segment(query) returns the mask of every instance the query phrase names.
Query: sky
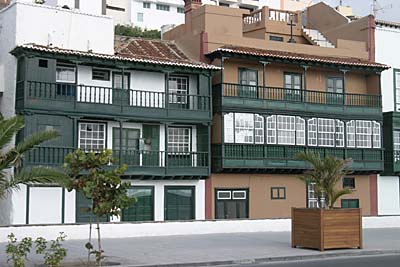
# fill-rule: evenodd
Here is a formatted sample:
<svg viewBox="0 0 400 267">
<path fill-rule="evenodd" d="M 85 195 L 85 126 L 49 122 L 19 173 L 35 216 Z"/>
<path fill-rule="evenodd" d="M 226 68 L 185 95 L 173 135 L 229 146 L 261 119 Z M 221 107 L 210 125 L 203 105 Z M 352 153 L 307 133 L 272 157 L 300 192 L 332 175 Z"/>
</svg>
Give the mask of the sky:
<svg viewBox="0 0 400 267">
<path fill-rule="evenodd" d="M 377 16 L 378 19 L 387 20 L 395 22 L 400 22 L 400 0 L 377 0 L 378 5 L 384 9 L 378 11 Z M 352 7 L 355 15 L 364 16 L 372 13 L 372 6 L 373 0 L 342 0 L 343 5 L 347 5 Z M 335 7 L 339 4 L 340 0 L 322 0 L 331 6 Z M 319 0 L 314 2 L 320 2 Z"/>
</svg>

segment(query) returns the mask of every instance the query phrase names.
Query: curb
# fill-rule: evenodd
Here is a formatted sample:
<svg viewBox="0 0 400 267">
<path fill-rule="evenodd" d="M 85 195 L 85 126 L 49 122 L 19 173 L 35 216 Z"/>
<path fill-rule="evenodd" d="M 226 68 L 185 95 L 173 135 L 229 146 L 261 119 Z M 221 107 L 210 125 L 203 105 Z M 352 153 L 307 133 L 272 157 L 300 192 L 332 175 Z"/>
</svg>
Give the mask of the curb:
<svg viewBox="0 0 400 267">
<path fill-rule="evenodd" d="M 204 262 L 182 263 L 163 264 L 149 265 L 118 265 L 121 267 L 180 267 L 203 266 L 214 266 L 235 265 L 256 264 L 274 262 L 280 262 L 299 261 L 303 260 L 324 259 L 328 259 L 338 257 L 352 257 L 363 256 L 386 255 L 395 255 L 400 254 L 400 250 L 367 250 L 369 251 L 351 252 L 339 252 L 319 254 L 290 256 L 274 257 L 259 258 L 253 259 L 233 260 L 215 261 Z"/>
</svg>

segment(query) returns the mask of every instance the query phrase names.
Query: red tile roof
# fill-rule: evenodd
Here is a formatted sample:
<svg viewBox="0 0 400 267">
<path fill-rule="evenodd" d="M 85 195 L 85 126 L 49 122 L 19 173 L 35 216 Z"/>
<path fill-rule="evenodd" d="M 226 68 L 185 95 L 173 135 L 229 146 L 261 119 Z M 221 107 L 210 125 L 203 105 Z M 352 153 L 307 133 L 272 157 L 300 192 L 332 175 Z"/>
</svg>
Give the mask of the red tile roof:
<svg viewBox="0 0 400 267">
<path fill-rule="evenodd" d="M 216 70 L 221 68 L 216 66 L 192 60 L 184 54 L 184 52 L 179 49 L 175 43 L 168 41 L 143 39 L 118 36 L 115 37 L 115 55 L 96 53 L 89 51 L 82 51 L 45 46 L 34 44 L 28 44 L 22 45 L 16 48 L 28 49 L 29 50 L 53 53 L 68 55 L 75 55 L 91 57 L 104 59 L 143 63 L 193 68 Z"/>
<path fill-rule="evenodd" d="M 326 63 L 330 64 L 343 65 L 363 67 L 368 67 L 384 69 L 389 69 L 390 67 L 386 65 L 357 58 L 347 58 L 327 56 L 321 56 L 304 54 L 291 52 L 272 50 L 259 49 L 255 48 L 227 45 L 216 49 L 208 54 L 210 56 L 219 52 L 234 53 L 232 54 L 247 55 L 256 56 L 279 59 L 283 59 L 296 60 L 308 62 L 313 63 Z"/>
</svg>

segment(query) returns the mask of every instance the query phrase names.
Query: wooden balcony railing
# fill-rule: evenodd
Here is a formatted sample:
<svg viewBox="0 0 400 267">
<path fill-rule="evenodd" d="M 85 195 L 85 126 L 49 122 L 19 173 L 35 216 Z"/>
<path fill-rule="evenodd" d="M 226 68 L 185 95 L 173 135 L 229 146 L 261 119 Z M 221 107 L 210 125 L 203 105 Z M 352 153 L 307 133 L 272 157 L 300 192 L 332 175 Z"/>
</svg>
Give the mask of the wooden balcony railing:
<svg viewBox="0 0 400 267">
<path fill-rule="evenodd" d="M 188 167 L 208 167 L 208 152 L 171 152 L 147 150 L 125 150 L 121 151 L 117 150 L 113 150 L 113 155 L 117 160 L 121 159 L 120 163 L 128 165 L 130 167 Z M 65 156 L 77 149 L 76 148 L 70 147 L 47 147 L 41 146 L 35 148 L 27 153 L 24 159 L 24 164 L 29 165 L 61 166 L 63 165 Z"/>
<path fill-rule="evenodd" d="M 304 90 L 290 89 L 286 88 L 270 87 L 244 85 L 229 83 L 222 83 L 224 84 L 215 85 L 214 90 L 218 90 L 220 87 L 222 97 L 242 98 L 278 101 L 299 102 L 317 104 L 355 106 L 372 107 L 381 107 L 381 96 L 379 95 L 358 94 L 336 93 L 326 92 L 322 91 Z"/>
<path fill-rule="evenodd" d="M 73 104 L 82 103 L 93 104 L 114 105 L 128 107 L 137 107 L 159 109 L 197 110 L 206 111 L 210 109 L 210 96 L 189 94 L 165 93 L 163 88 L 159 91 L 138 90 L 130 89 L 119 89 L 107 87 L 80 85 L 64 83 L 52 83 L 29 81 L 22 81 L 17 84 L 17 101 L 22 99 L 29 100 L 42 100 L 75 103 Z"/>
</svg>

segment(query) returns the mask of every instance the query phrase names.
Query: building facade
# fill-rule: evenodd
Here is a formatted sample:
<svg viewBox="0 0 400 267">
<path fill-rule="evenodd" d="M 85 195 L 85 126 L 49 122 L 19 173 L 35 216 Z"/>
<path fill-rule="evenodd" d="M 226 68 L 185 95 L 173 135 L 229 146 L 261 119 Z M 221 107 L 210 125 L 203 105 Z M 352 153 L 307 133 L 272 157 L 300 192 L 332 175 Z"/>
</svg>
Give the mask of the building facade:
<svg viewBox="0 0 400 267">
<path fill-rule="evenodd" d="M 337 43 L 328 45 L 311 37 L 303 13 L 272 9 L 268 7 L 252 12 L 236 9 L 227 9 L 215 6 L 201 6 L 194 2 L 187 1 L 186 23 L 164 34 L 164 38 L 174 40 L 193 57 L 221 66 L 223 70 L 213 78 L 212 178 L 206 181 L 206 217 L 215 219 L 238 218 L 278 218 L 289 217 L 291 207 L 317 206 L 312 184 L 306 185 L 296 177 L 309 167 L 295 158 L 299 152 L 312 151 L 324 156 L 331 155 L 341 158 L 353 158 L 352 173 L 343 179 L 339 187 L 350 187 L 354 189 L 353 194 L 342 197 L 337 204 L 342 207 L 362 207 L 364 215 L 377 215 L 376 174 L 383 170 L 381 94 L 379 73 L 388 67 L 369 60 L 365 43 L 340 39 Z"/>
<path fill-rule="evenodd" d="M 210 173 L 210 147 L 209 138 L 212 114 L 211 109 L 211 76 L 216 67 L 191 60 L 172 42 L 156 40 L 152 41 L 132 38 L 114 37 L 112 20 L 107 17 L 84 14 L 69 10 L 16 2 L 0 12 L 1 20 L 11 31 L 8 39 L 15 41 L 2 45 L 2 62 L 8 76 L 1 99 L 2 113 L 7 117 L 17 114 L 24 116 L 27 125 L 18 136 L 16 141 L 32 133 L 48 129 L 55 129 L 60 133 L 60 137 L 35 149 L 24 158 L 24 167 L 44 166 L 61 167 L 65 156 L 78 148 L 88 152 L 111 148 L 119 164 L 128 164 L 128 169 L 123 178 L 132 184 L 129 194 L 139 199 L 134 207 L 124 210 L 121 218 L 104 218 L 105 221 L 151 221 L 205 219 L 205 181 Z M 1 203 L 3 216 L 7 213 L 8 218 L 2 218 L 2 224 L 32 224 L 89 222 L 90 214 L 86 211 L 90 204 L 82 195 L 49 185 L 24 186 Z M 65 27 L 66 20 L 74 20 L 72 36 L 52 36 L 48 33 L 63 33 L 56 23 L 40 29 L 41 35 L 32 30 L 32 26 L 14 14 L 27 14 L 39 21 L 56 17 L 58 22 Z M 103 30 L 102 34 L 88 34 L 101 25 Z"/>
</svg>

